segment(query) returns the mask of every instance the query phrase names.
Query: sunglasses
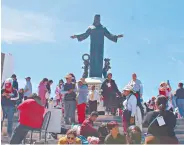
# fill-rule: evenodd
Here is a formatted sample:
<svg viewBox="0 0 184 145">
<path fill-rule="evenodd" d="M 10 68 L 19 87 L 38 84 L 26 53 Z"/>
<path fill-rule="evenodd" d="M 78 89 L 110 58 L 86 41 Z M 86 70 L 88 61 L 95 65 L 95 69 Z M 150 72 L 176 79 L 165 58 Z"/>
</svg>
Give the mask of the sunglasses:
<svg viewBox="0 0 184 145">
<path fill-rule="evenodd" d="M 74 139 L 74 137 L 67 137 L 67 139 L 75 140 Z"/>
</svg>

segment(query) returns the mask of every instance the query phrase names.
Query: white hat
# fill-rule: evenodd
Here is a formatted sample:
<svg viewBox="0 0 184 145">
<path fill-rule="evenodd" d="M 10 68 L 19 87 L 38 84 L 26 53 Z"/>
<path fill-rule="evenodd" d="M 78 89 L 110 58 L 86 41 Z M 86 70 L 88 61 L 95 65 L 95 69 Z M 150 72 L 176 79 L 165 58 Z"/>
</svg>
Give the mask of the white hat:
<svg viewBox="0 0 184 145">
<path fill-rule="evenodd" d="M 124 87 L 123 91 L 126 91 L 124 90 L 129 91 L 133 91 L 133 87 L 128 85 Z"/>
</svg>

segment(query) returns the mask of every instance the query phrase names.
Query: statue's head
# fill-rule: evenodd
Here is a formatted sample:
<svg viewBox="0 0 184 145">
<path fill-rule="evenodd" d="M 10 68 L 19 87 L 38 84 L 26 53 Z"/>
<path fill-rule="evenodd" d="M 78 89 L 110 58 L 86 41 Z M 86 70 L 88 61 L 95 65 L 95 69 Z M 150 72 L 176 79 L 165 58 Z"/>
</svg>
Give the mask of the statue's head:
<svg viewBox="0 0 184 145">
<path fill-rule="evenodd" d="M 98 14 L 96 14 L 94 18 L 94 23 L 92 23 L 96 26 L 97 26 L 101 25 L 100 20 L 100 15 Z"/>
</svg>

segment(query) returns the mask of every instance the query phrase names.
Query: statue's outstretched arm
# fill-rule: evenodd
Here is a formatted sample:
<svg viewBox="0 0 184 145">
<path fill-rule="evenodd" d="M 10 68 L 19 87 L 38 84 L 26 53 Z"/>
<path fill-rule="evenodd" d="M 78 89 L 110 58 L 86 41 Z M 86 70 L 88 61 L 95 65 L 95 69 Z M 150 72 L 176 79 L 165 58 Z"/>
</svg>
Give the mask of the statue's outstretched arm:
<svg viewBox="0 0 184 145">
<path fill-rule="evenodd" d="M 104 28 L 104 35 L 110 40 L 114 42 L 117 42 L 117 39 L 123 37 L 123 35 L 114 35 L 110 33 L 107 29 L 108 28 Z"/>
<path fill-rule="evenodd" d="M 77 41 L 82 41 L 88 38 L 91 32 L 91 29 L 89 27 L 86 32 L 82 34 L 71 36 L 71 38 L 77 38 L 79 40 Z"/>
</svg>

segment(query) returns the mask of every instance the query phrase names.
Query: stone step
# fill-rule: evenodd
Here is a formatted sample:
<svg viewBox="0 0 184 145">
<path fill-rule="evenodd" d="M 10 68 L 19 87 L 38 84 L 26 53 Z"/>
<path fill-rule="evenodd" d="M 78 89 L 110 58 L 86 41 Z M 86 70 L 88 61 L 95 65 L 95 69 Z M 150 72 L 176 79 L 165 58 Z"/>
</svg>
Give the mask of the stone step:
<svg viewBox="0 0 184 145">
<path fill-rule="evenodd" d="M 183 129 L 184 131 L 184 125 L 176 125 L 175 129 Z"/>
<path fill-rule="evenodd" d="M 100 115 L 97 119 L 96 123 L 97 122 L 110 122 L 111 121 L 122 122 L 121 119 L 121 117 L 119 116 L 109 116 L 111 115 L 108 116 L 104 115 Z"/>
<path fill-rule="evenodd" d="M 179 144 L 184 144 L 184 139 L 180 140 L 179 139 Z"/>
<path fill-rule="evenodd" d="M 123 133 L 123 130 L 121 118 L 120 116 L 112 116 L 100 115 L 97 120 L 94 124 L 97 129 L 99 125 L 100 126 L 102 122 L 105 123 L 112 121 L 114 121 L 118 122 L 118 123 L 120 127 L 120 132 Z M 184 143 L 184 119 L 177 119 L 177 124 L 175 130 L 176 135 L 178 138 L 180 142 L 180 143 Z M 3 127 L 2 136 L 4 132 L 8 132 L 4 130 L 7 130 L 7 120 L 5 120 L 3 124 Z M 17 125 L 18 121 L 18 114 L 16 114 L 15 117 L 13 127 L 14 129 Z M 39 133 L 34 133 L 33 135 L 33 139 L 39 140 Z M 147 128 L 143 128 L 143 132 L 142 134 L 144 137 L 144 133 L 148 132 L 147 131 Z M 49 139 L 52 144 L 56 142 L 57 143 L 56 139 L 55 141 L 49 138 Z M 71 125 L 64 125 L 65 127 L 69 129 L 70 127 L 71 129 Z M 28 133 L 27 138 L 30 138 L 30 133 Z"/>
<path fill-rule="evenodd" d="M 177 125 L 184 125 L 184 119 L 177 119 Z"/>
<path fill-rule="evenodd" d="M 183 134 L 176 134 L 176 136 L 178 139 L 180 144 L 184 144 L 184 131 Z"/>
</svg>

